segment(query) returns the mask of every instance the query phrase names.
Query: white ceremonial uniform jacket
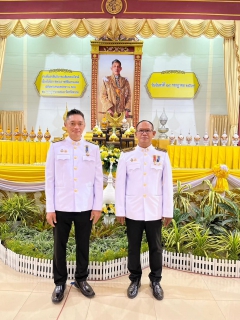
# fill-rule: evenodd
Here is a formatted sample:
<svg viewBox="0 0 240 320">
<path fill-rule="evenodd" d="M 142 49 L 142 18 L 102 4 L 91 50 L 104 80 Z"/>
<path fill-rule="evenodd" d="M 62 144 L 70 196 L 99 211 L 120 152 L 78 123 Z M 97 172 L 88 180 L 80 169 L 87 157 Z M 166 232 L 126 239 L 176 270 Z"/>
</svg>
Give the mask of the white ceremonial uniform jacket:
<svg viewBox="0 0 240 320">
<path fill-rule="evenodd" d="M 167 152 L 157 150 L 152 145 L 145 149 L 138 146 L 131 151 L 123 152 L 121 155 L 118 163 L 115 187 L 116 197 L 115 203 L 116 209 L 116 216 L 123 216 L 135 220 L 149 221 L 161 219 L 163 217 L 173 217 L 173 194 L 172 171 L 170 161 Z"/>
<path fill-rule="evenodd" d="M 67 137 L 65 140 L 51 144 L 47 157 L 45 176 L 46 206 L 46 212 L 56 212 L 54 210 L 70 212 L 77 212 L 91 210 L 102 210 L 103 188 L 103 180 L 102 165 L 100 157 L 99 147 L 82 139 L 78 142 L 76 142 Z"/>
</svg>

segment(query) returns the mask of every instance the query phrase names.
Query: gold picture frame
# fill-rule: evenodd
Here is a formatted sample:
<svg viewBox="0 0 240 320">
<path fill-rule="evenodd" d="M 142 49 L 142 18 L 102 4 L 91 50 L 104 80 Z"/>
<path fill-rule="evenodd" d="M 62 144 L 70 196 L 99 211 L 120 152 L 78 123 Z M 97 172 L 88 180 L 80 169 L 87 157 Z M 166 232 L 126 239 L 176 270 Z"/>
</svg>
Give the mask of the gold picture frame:
<svg viewBox="0 0 240 320">
<path fill-rule="evenodd" d="M 117 59 L 125 59 L 131 58 L 133 63 L 132 78 L 132 84 L 131 88 L 132 96 L 131 111 L 133 124 L 134 126 L 138 123 L 139 119 L 140 91 L 141 64 L 143 41 L 104 41 L 93 40 L 91 43 L 92 71 L 91 92 L 91 128 L 93 128 L 99 120 L 99 114 L 101 107 L 99 100 L 99 66 L 99 62 L 100 58 L 104 58 L 108 59 L 108 72 L 106 69 L 106 73 L 110 73 L 111 61 Z M 123 76 L 125 76 L 124 71 L 124 65 L 122 65 L 123 69 Z"/>
</svg>

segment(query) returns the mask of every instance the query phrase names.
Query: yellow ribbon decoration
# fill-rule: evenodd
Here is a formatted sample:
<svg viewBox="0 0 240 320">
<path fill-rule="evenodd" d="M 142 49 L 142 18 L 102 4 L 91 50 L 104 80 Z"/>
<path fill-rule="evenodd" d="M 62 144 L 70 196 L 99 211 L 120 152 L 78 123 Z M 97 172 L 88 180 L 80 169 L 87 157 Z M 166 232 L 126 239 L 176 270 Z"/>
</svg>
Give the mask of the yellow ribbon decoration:
<svg viewBox="0 0 240 320">
<path fill-rule="evenodd" d="M 223 192 L 229 190 L 229 186 L 228 183 L 227 178 L 229 174 L 229 170 L 227 166 L 223 164 L 218 164 L 213 167 L 213 172 L 217 179 L 216 184 L 214 188 L 215 191 L 219 192 Z"/>
</svg>

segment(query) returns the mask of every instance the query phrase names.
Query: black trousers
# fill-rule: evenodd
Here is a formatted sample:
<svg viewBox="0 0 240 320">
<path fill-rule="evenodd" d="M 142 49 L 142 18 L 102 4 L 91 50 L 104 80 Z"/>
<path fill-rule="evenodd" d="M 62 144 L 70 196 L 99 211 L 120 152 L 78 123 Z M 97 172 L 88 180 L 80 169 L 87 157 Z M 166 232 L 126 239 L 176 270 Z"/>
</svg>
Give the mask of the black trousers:
<svg viewBox="0 0 240 320">
<path fill-rule="evenodd" d="M 142 221 L 134 220 L 126 218 L 127 231 L 128 243 L 128 267 L 130 274 L 129 278 L 131 281 L 140 280 L 142 273 L 140 258 L 141 243 L 142 239 L 143 231 L 145 230 L 149 248 L 150 270 L 149 277 L 151 281 L 160 281 L 162 277 L 162 251 L 161 236 L 162 222 L 161 220 L 147 221 Z"/>
<path fill-rule="evenodd" d="M 71 228 L 73 221 L 75 228 L 76 254 L 76 267 L 75 276 L 76 280 L 81 281 L 85 281 L 88 276 L 89 250 L 89 244 L 90 236 L 92 225 L 92 221 L 90 221 L 91 212 L 92 211 L 76 212 L 68 212 L 56 211 L 56 215 L 57 223 L 53 229 L 54 241 L 53 271 L 54 275 L 54 283 L 57 285 L 62 285 L 66 283 L 68 275 L 67 271 L 66 262 L 66 248 Z"/>
</svg>

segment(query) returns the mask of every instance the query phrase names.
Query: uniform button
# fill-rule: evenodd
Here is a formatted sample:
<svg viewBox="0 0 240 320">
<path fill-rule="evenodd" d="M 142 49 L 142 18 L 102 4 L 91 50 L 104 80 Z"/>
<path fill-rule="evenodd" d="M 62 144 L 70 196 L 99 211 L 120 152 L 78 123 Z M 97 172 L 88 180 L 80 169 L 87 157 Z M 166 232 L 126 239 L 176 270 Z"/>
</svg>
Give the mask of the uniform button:
<svg viewBox="0 0 240 320">
<path fill-rule="evenodd" d="M 144 194 L 143 196 L 145 199 L 146 195 L 146 194 Z"/>
<path fill-rule="evenodd" d="M 76 145 L 74 148 L 75 149 L 77 149 Z"/>
<path fill-rule="evenodd" d="M 74 170 L 77 170 L 77 167 L 74 167 Z"/>
<path fill-rule="evenodd" d="M 144 165 L 146 165 L 146 162 L 144 162 Z"/>
<path fill-rule="evenodd" d="M 147 184 L 145 182 L 143 186 L 147 186 Z"/>
<path fill-rule="evenodd" d="M 146 175 L 146 172 L 144 172 L 144 175 Z"/>
<path fill-rule="evenodd" d="M 76 189 L 74 189 L 75 194 L 77 192 L 79 191 Z"/>
<path fill-rule="evenodd" d="M 144 153 L 144 157 L 145 156 L 148 154 Z"/>
<path fill-rule="evenodd" d="M 77 156 L 74 156 L 74 159 L 77 159 Z"/>
<path fill-rule="evenodd" d="M 74 181 L 77 181 L 77 178 L 74 178 Z"/>
</svg>

